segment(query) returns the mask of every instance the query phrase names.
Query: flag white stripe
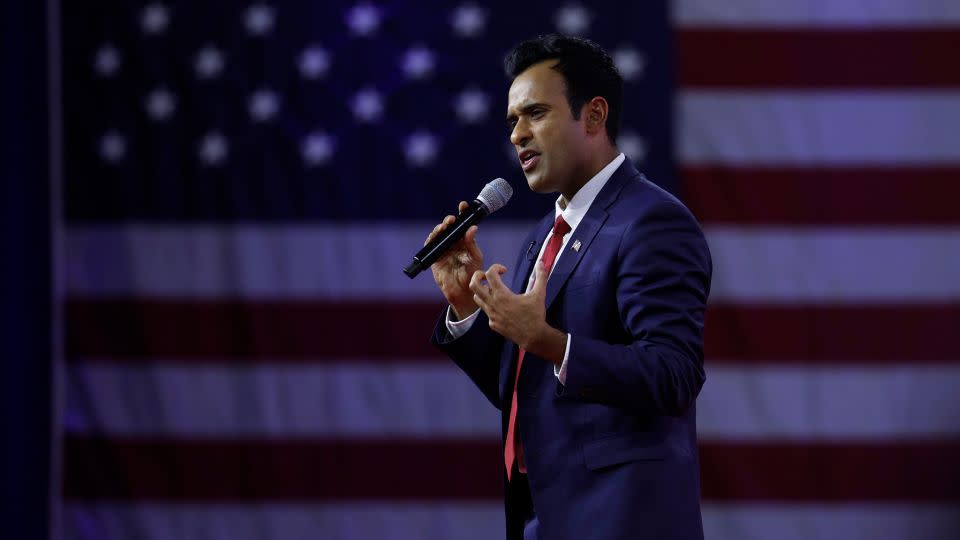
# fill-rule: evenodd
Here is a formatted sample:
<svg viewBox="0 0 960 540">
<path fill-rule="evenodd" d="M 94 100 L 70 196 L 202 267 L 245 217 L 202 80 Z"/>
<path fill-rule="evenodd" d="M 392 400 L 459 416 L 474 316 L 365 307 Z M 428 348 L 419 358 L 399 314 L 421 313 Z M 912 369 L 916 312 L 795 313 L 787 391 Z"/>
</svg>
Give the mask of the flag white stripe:
<svg viewBox="0 0 960 540">
<path fill-rule="evenodd" d="M 360 504 L 335 504 L 297 505 L 267 504 L 245 505 L 211 504 L 85 504 L 66 502 L 64 513 L 68 523 L 66 540 L 87 540 L 105 538 L 122 538 L 144 540 L 236 540 L 293 539 L 354 540 L 360 538 L 384 540 L 436 539 L 483 540 L 504 537 L 504 513 L 502 504 L 492 501 L 488 503 L 432 503 L 412 504 L 387 501 L 371 501 Z"/>
<path fill-rule="evenodd" d="M 960 366 L 911 364 L 872 367 L 830 366 L 774 366 L 712 367 L 707 359 L 707 380 L 697 401 L 699 440 L 724 439 L 767 441 L 774 440 L 808 441 L 823 440 L 895 440 L 960 436 L 960 401 L 955 398 L 960 379 Z"/>
<path fill-rule="evenodd" d="M 805 505 L 751 504 L 704 504 L 703 509 L 704 530 L 706 539 L 725 538 L 744 540 L 806 540 L 818 538 L 844 540 L 955 540 L 959 524 L 960 507 L 947 505 L 900 504 L 842 505 L 813 504 Z"/>
<path fill-rule="evenodd" d="M 944 229 L 822 228 L 718 227 L 708 229 L 708 240 L 714 260 L 711 301 L 814 303 L 942 301 L 960 297 L 960 228 Z"/>
<path fill-rule="evenodd" d="M 455 538 L 459 540 L 486 540 L 503 537 L 503 506 L 498 502 L 466 504 L 432 503 L 412 504 L 383 501 L 360 504 L 337 504 L 179 505 L 155 503 L 131 504 L 100 503 L 96 504 L 66 503 L 64 514 L 69 525 L 67 540 L 86 540 L 94 538 L 136 538 L 140 540 L 254 540 L 266 538 L 322 538 L 326 540 L 353 540 L 357 538 L 375 538 L 383 540 L 408 540 L 412 538 Z M 740 540 L 807 540 L 811 538 L 834 538 L 846 540 L 955 540 L 960 508 L 946 505 L 902 504 L 863 505 L 703 504 L 704 538 L 736 538 Z"/>
<path fill-rule="evenodd" d="M 684 164 L 715 164 L 812 165 L 955 164 L 960 162 L 960 137 L 956 136 L 960 118 L 960 93 L 925 91 L 874 92 L 700 91 L 689 90 L 680 93 L 678 100 L 677 130 L 679 159 Z"/>
<path fill-rule="evenodd" d="M 202 299 L 235 298 L 255 299 L 408 300 L 443 301 L 429 273 L 410 281 L 400 270 L 409 260 L 413 248 L 429 223 L 396 226 L 385 224 L 341 228 L 323 227 L 221 228 L 198 226 L 175 228 L 136 226 L 72 228 L 68 231 L 65 265 L 68 294 L 75 297 L 166 297 Z M 960 298 L 960 228 L 742 228 L 717 226 L 704 229 L 715 261 L 711 299 L 715 301 L 847 302 L 932 301 Z M 530 224 L 497 224 L 479 233 L 487 265 L 500 261 L 511 270 Z"/>
<path fill-rule="evenodd" d="M 453 363 L 407 363 L 396 365 L 346 363 L 307 365 L 273 363 L 253 366 L 221 365 L 184 366 L 162 360 L 150 365 L 127 365 L 81 361 L 69 367 L 69 399 L 65 427 L 69 432 L 125 435 L 211 437 L 384 437 L 415 438 L 477 436 L 499 437 L 499 413 Z"/>
<path fill-rule="evenodd" d="M 250 298 L 306 298 L 441 299 L 429 270 L 412 280 L 401 272 L 411 261 L 435 223 L 405 223 L 264 227 L 240 226 L 190 226 L 174 227 L 133 225 L 110 227 L 72 227 L 67 231 L 65 265 L 67 293 L 74 296 L 121 296 L 188 297 L 198 299 L 231 296 Z M 521 243 L 532 225 L 507 222 L 484 224 L 478 235 L 488 265 L 495 261 L 512 268 Z"/>
<path fill-rule="evenodd" d="M 869 27 L 874 26 L 937 26 L 960 23 L 960 3 L 949 0 L 779 0 L 775 2 L 768 0 L 729 0 L 721 3 L 711 0 L 675 0 L 671 2 L 673 21 L 681 26 L 728 26 L 733 27 L 756 26 L 762 27 L 777 26 Z"/>
<path fill-rule="evenodd" d="M 105 433 L 119 436 L 230 437 L 306 437 L 375 438 L 488 437 L 499 438 L 499 413 L 453 364 L 364 365 L 350 362 L 328 364 L 210 365 L 185 366 L 159 361 L 151 365 L 122 365 L 108 362 L 78 361 L 69 367 L 69 397 L 66 428 L 73 433 Z M 713 366 L 707 359 L 707 381 L 698 400 L 698 431 L 702 440 L 890 440 L 960 436 L 960 401 L 953 398 L 960 383 L 960 365 L 899 365 L 871 367 L 787 367 L 771 365 Z"/>
</svg>

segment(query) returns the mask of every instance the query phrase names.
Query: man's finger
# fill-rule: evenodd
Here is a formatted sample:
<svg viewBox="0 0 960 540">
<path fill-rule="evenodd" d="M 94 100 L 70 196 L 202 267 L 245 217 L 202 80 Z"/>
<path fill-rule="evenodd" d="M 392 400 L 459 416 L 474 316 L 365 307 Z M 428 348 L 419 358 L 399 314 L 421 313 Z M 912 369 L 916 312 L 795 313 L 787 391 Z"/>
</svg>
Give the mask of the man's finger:
<svg viewBox="0 0 960 540">
<path fill-rule="evenodd" d="M 432 233 L 429 233 L 424 242 L 424 246 L 425 246 L 430 242 L 431 242 L 436 235 L 437 233 L 437 227 L 436 227 L 430 232 Z"/>
<path fill-rule="evenodd" d="M 434 239 L 440 231 L 443 223 L 436 225 L 428 235 L 423 244 L 426 245 Z"/>
<path fill-rule="evenodd" d="M 545 265 L 542 261 L 538 261 L 535 267 L 534 282 L 531 292 L 536 295 L 541 296 L 545 294 L 548 277 L 546 273 Z"/>
<path fill-rule="evenodd" d="M 466 248 L 470 256 L 476 261 L 481 261 L 483 257 L 482 253 L 476 241 L 476 239 L 478 232 L 478 227 L 474 225 L 467 230 L 464 239 Z"/>
<path fill-rule="evenodd" d="M 486 300 L 489 295 L 488 286 L 484 284 L 486 277 L 483 271 L 476 270 L 470 280 L 469 288 L 476 294 L 474 295 Z"/>
<path fill-rule="evenodd" d="M 469 204 L 465 201 L 461 201 L 458 205 L 458 210 L 461 214 L 467 207 L 468 209 Z"/>
<path fill-rule="evenodd" d="M 486 273 L 486 277 L 491 289 L 499 291 L 508 290 L 508 289 L 500 277 L 503 274 L 507 272 L 507 268 L 501 264 L 495 264 L 490 267 Z"/>
<path fill-rule="evenodd" d="M 490 313 L 490 307 L 488 303 L 478 294 L 473 294 L 473 300 L 481 310 L 483 310 L 489 317 Z"/>
<path fill-rule="evenodd" d="M 430 242 L 441 232 L 447 228 L 447 227 L 455 222 L 456 217 L 452 215 L 448 215 L 437 225 L 433 229 L 424 242 L 424 245 L 426 245 Z"/>
<path fill-rule="evenodd" d="M 434 234 L 441 232 L 447 228 L 451 224 L 455 221 L 455 217 L 451 215 L 447 215 L 434 229 Z"/>
<path fill-rule="evenodd" d="M 478 226 L 472 225 L 467 231 L 464 236 L 465 239 L 468 243 L 472 243 L 476 241 L 476 237 L 478 233 Z"/>
</svg>

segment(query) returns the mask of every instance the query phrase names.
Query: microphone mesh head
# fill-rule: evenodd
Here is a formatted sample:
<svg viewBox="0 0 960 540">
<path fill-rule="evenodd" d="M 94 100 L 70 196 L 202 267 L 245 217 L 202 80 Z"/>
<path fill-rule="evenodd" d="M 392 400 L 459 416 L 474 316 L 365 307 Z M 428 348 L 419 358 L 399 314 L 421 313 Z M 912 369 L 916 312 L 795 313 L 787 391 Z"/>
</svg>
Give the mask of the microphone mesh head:
<svg viewBox="0 0 960 540">
<path fill-rule="evenodd" d="M 513 193 L 513 188 L 507 181 L 502 178 L 497 178 L 486 185 L 477 197 L 477 198 L 487 209 L 489 213 L 493 213 L 506 205 Z"/>
</svg>

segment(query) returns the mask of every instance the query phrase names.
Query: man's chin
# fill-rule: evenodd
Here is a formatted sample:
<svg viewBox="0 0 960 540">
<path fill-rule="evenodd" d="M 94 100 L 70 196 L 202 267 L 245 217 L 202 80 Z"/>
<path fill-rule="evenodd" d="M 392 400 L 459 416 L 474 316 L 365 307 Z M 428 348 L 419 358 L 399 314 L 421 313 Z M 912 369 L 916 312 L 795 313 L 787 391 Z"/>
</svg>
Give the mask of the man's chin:
<svg viewBox="0 0 960 540">
<path fill-rule="evenodd" d="M 557 190 L 550 189 L 549 182 L 544 179 L 542 175 L 535 173 L 531 175 L 526 175 L 528 186 L 533 192 L 541 194 L 547 194 L 552 193 Z"/>
</svg>

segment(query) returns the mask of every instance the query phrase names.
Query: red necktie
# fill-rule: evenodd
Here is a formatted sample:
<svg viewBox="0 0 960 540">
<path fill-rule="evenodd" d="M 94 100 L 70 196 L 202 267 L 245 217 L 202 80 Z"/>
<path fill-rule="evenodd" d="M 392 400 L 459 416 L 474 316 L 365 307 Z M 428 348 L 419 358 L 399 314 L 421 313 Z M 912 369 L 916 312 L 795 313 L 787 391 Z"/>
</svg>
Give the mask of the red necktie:
<svg viewBox="0 0 960 540">
<path fill-rule="evenodd" d="M 508 481 L 511 479 L 513 462 L 517 459 L 520 472 L 526 473 L 523 457 L 522 447 L 517 436 L 516 429 L 518 399 L 517 394 L 517 385 L 525 351 L 521 348 L 518 355 L 516 373 L 514 385 L 504 452 Z M 562 216 L 557 216 L 553 229 L 553 233 L 542 255 L 541 261 L 544 265 L 544 274 L 548 278 L 563 241 L 564 237 L 571 229 Z"/>
</svg>

